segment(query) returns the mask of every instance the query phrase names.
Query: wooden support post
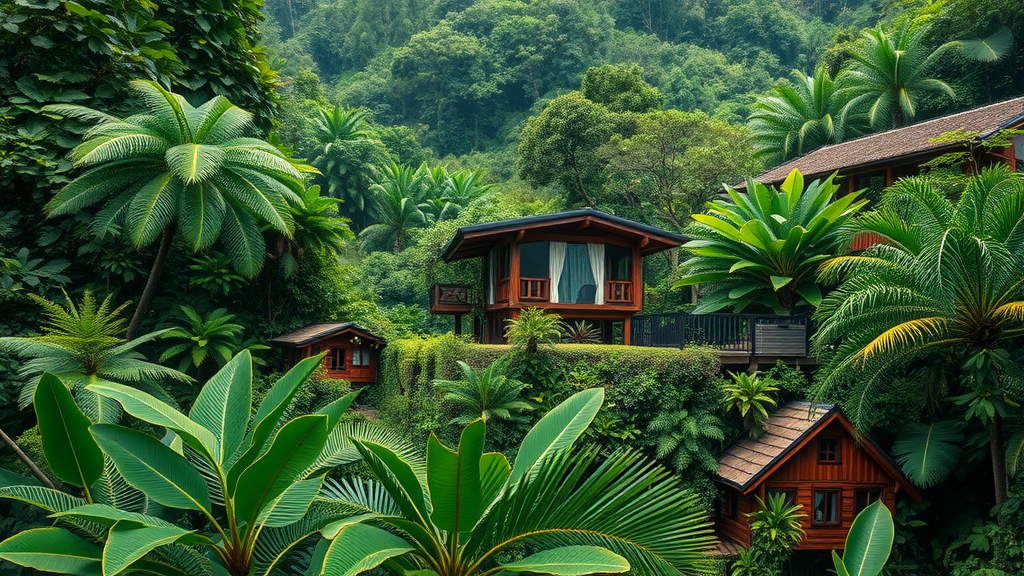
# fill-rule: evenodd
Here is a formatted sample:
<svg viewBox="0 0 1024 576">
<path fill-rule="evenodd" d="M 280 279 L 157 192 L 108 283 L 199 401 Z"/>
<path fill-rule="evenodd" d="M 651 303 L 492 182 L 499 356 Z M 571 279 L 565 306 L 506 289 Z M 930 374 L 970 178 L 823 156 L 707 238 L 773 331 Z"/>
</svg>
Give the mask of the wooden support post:
<svg viewBox="0 0 1024 576">
<path fill-rule="evenodd" d="M 454 314 L 454 321 L 455 322 L 454 329 L 454 335 L 462 335 L 462 314 Z"/>
<path fill-rule="evenodd" d="M 623 343 L 627 346 L 631 345 L 631 317 L 626 317 L 623 322 Z"/>
</svg>

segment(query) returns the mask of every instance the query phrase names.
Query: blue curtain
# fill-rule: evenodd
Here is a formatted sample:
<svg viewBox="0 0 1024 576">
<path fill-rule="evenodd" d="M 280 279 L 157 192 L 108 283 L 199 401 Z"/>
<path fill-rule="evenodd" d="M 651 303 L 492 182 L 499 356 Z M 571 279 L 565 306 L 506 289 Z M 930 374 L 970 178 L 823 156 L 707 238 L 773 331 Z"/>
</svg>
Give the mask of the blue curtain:
<svg viewBox="0 0 1024 576">
<path fill-rule="evenodd" d="M 587 245 L 580 243 L 568 243 L 566 252 L 564 268 L 558 283 L 558 301 L 564 303 L 585 303 L 594 304 L 597 286 L 591 267 L 590 258 Z"/>
</svg>

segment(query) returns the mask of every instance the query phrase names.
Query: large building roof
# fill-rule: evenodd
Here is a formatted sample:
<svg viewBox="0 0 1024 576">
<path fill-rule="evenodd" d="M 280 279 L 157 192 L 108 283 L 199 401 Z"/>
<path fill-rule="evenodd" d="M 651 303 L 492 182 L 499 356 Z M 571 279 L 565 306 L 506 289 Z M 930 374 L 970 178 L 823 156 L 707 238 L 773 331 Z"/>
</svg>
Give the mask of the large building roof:
<svg viewBox="0 0 1024 576">
<path fill-rule="evenodd" d="M 776 184 L 783 181 L 792 169 L 798 169 L 806 177 L 821 177 L 836 171 L 870 167 L 892 163 L 894 160 L 938 153 L 957 148 L 959 144 L 939 143 L 930 141 L 945 133 L 955 131 L 977 132 L 983 140 L 998 131 L 1024 122 L 1024 96 L 1000 102 L 890 130 L 823 147 L 775 167 L 753 179 L 764 184 Z"/>
<path fill-rule="evenodd" d="M 277 337 L 271 340 L 273 344 L 296 347 L 303 346 L 322 339 L 347 331 L 351 331 L 363 338 L 382 345 L 385 340 L 373 334 L 366 328 L 352 322 L 343 323 L 321 323 L 309 325 L 294 331 Z"/>
<path fill-rule="evenodd" d="M 792 402 L 780 408 L 767 419 L 764 432 L 758 438 L 746 438 L 733 445 L 719 458 L 719 480 L 744 492 L 750 492 L 781 465 L 820 430 L 837 419 L 853 435 L 853 425 L 843 416 L 839 407 L 831 404 L 816 404 L 805 402 Z M 864 434 L 857 434 L 861 444 L 883 468 L 911 494 L 916 498 L 918 493 L 883 450 Z"/>
<path fill-rule="evenodd" d="M 561 232 L 565 227 L 585 223 L 588 228 L 604 230 L 612 234 L 647 238 L 641 250 L 643 256 L 682 245 L 689 238 L 655 227 L 639 223 L 594 209 L 587 208 L 550 214 L 519 218 L 460 227 L 444 251 L 443 257 L 446 262 L 484 255 L 493 245 L 495 239 L 504 235 L 526 230 Z"/>
</svg>

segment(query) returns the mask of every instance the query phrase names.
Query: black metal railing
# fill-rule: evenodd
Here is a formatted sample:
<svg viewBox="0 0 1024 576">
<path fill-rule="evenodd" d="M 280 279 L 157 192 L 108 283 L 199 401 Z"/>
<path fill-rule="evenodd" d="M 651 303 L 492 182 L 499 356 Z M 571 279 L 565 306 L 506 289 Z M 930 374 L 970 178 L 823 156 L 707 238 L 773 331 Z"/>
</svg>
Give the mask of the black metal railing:
<svg viewBox="0 0 1024 576">
<path fill-rule="evenodd" d="M 631 345 L 658 347 L 678 347 L 689 344 L 702 344 L 715 346 L 723 351 L 759 355 L 806 357 L 808 349 L 808 322 L 805 316 L 760 315 L 756 314 L 694 314 L 681 312 L 664 314 L 638 315 L 631 319 Z"/>
</svg>

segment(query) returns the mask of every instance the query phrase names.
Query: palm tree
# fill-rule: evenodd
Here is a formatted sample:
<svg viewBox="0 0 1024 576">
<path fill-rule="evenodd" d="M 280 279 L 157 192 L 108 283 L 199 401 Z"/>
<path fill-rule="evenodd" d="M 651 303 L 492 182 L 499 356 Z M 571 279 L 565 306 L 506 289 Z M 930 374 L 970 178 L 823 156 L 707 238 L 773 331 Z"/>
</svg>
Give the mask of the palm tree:
<svg viewBox="0 0 1024 576">
<path fill-rule="evenodd" d="M 687 230 L 694 239 L 682 246 L 694 255 L 681 265 L 683 275 L 673 286 L 707 285 L 695 313 L 709 313 L 730 306 L 738 313 L 751 304 L 773 309 L 782 315 L 804 306 L 817 306 L 822 296 L 815 277 L 819 265 L 838 251 L 844 225 L 866 204 L 856 193 L 834 198 L 839 189 L 832 176 L 822 181 L 817 179 L 805 187 L 803 176 L 794 169 L 778 190 L 750 180 L 744 193 L 725 187 L 731 201 L 717 200 L 708 204 L 708 213 L 691 215 L 696 222 Z"/>
<path fill-rule="evenodd" d="M 448 202 L 439 219 L 444 220 L 456 218 L 461 210 L 487 197 L 489 192 L 495 185 L 482 183 L 486 173 L 482 170 L 473 171 L 469 170 L 462 170 L 450 175 L 450 182 Z"/>
<path fill-rule="evenodd" d="M 367 119 L 367 110 L 338 105 L 330 108 L 320 108 L 312 122 L 315 135 L 322 147 L 310 162 L 322 173 L 321 180 L 328 195 L 347 201 L 347 214 L 356 219 L 359 226 L 365 226 L 365 216 L 372 211 L 372 195 L 369 190 L 373 183 L 373 166 L 386 162 L 388 157 L 385 148 Z"/>
<path fill-rule="evenodd" d="M 179 306 L 180 319 L 184 321 L 185 326 L 173 326 L 163 334 L 160 338 L 176 341 L 160 355 L 159 361 L 163 363 L 180 356 L 178 371 L 186 372 L 193 368 L 201 378 L 200 370 L 211 362 L 219 367 L 227 363 L 239 350 L 239 336 L 243 330 L 243 326 L 230 322 L 235 317 L 223 308 L 218 308 L 203 317 L 189 306 Z"/>
<path fill-rule="evenodd" d="M 98 203 L 103 203 L 92 224 L 99 236 L 119 226 L 137 249 L 160 239 L 158 252 L 142 295 L 128 329 L 128 339 L 135 337 L 154 295 L 176 229 L 193 252 L 203 251 L 219 238 L 237 270 L 245 276 L 254 277 L 262 266 L 265 249 L 259 225 L 264 224 L 283 234 L 291 235 L 293 223 L 286 203 L 296 201 L 302 189 L 302 176 L 277 148 L 264 141 L 246 136 L 254 131 L 252 115 L 219 96 L 194 109 L 182 96 L 170 93 L 154 82 L 134 81 L 130 84 L 145 104 L 147 112 L 122 119 L 80 106 L 58 105 L 45 107 L 50 112 L 97 123 L 71 154 L 76 167 L 89 168 L 55 195 L 45 207 L 48 217 L 73 214 Z"/>
<path fill-rule="evenodd" d="M 420 205 L 423 199 L 424 187 L 423 176 L 410 166 L 392 161 L 378 170 L 377 180 L 371 189 L 374 193 L 374 213 L 375 223 L 365 228 L 361 233 L 367 246 L 390 246 L 396 255 L 403 249 L 412 229 L 425 226 L 429 220 Z"/>
<path fill-rule="evenodd" d="M 540 344 L 553 344 L 562 337 L 564 329 L 564 322 L 558 314 L 546 312 L 542 309 L 534 306 L 520 312 L 517 317 L 506 320 L 506 329 L 504 335 L 514 349 L 522 349 L 528 355 L 535 355 Z"/>
<path fill-rule="evenodd" d="M 833 392 L 850 373 L 857 376 L 849 406 L 854 424 L 865 425 L 880 384 L 897 368 L 919 359 L 931 362 L 947 353 L 963 361 L 962 394 L 953 399 L 966 410 L 966 418 L 979 420 L 988 430 L 997 504 L 1006 499 L 1006 473 L 1002 439 L 1002 419 L 1019 400 L 1007 386 L 1005 369 L 1011 355 L 1004 349 L 1009 340 L 1024 334 L 1024 301 L 1021 290 L 1024 261 L 1024 179 L 1002 166 L 987 168 L 970 179 L 958 202 L 953 203 L 921 177 L 900 180 L 884 195 L 879 209 L 855 220 L 849 233 L 874 232 L 886 240 L 861 254 L 834 258 L 820 269 L 822 280 L 842 282 L 822 303 L 815 315 L 820 327 L 813 341 L 817 354 L 831 354 L 821 394 Z"/>
<path fill-rule="evenodd" d="M 847 106 L 850 110 L 866 109 L 870 126 L 887 125 L 898 128 L 916 116 L 921 98 L 928 93 L 944 94 L 951 98 L 955 96 L 953 89 L 946 83 L 929 75 L 933 67 L 947 50 L 958 46 L 959 42 L 949 42 L 932 51 L 925 45 L 924 39 L 928 32 L 928 26 L 917 26 L 907 23 L 897 30 L 887 31 L 880 26 L 863 31 L 863 40 L 850 53 L 851 65 L 842 71 L 839 81 L 842 96 L 849 99 Z"/>
<path fill-rule="evenodd" d="M 503 571 L 577 575 L 619 573 L 691 575 L 707 570 L 705 554 L 715 543 L 705 510 L 675 475 L 632 452 L 618 452 L 604 459 L 596 448 L 572 449 L 573 444 L 590 424 L 603 402 L 602 388 L 581 391 L 552 410 L 526 435 L 511 465 L 502 453 L 483 453 L 487 424 L 480 418 L 465 427 L 456 451 L 444 446 L 433 434 L 428 440 L 425 473 L 417 472 L 425 467 L 376 443 L 355 440 L 376 485 L 390 497 L 365 505 L 366 498 L 353 498 L 366 512 L 322 530 L 327 539 L 313 555 L 312 573 L 357 575 L 388 561 L 404 572 L 421 571 L 442 576 L 483 576 Z M 513 561 L 510 552 L 525 548 L 529 556 Z"/>
<path fill-rule="evenodd" d="M 300 196 L 300 202 L 289 205 L 294 223 L 294 231 L 291 237 L 273 233 L 269 239 L 271 258 L 277 260 L 284 277 L 291 277 L 297 272 L 299 262 L 308 250 L 319 250 L 338 253 L 345 244 L 355 238 L 349 226 L 350 220 L 338 215 L 340 199 L 320 196 L 320 186 L 310 186 Z"/>
<path fill-rule="evenodd" d="M 858 132 L 856 118 L 847 118 L 846 102 L 837 91 L 836 81 L 831 76 L 827 66 L 821 64 L 811 77 L 798 70 L 791 71 L 792 85 L 777 85 L 771 95 L 759 97 L 752 108 L 748 124 L 752 132 L 756 156 L 772 166 L 806 153 L 821 146 L 840 142 Z"/>
<path fill-rule="evenodd" d="M 776 406 L 776 402 L 772 396 L 779 389 L 772 385 L 772 381 L 760 377 L 758 373 L 752 374 L 727 372 L 732 379 L 732 383 L 726 385 L 724 389 L 726 397 L 724 403 L 727 410 L 736 410 L 743 419 L 745 427 L 751 436 L 757 438 L 764 430 L 764 424 L 769 419 L 768 406 Z"/>
<path fill-rule="evenodd" d="M 506 376 L 509 361 L 500 359 L 493 362 L 485 369 L 476 369 L 461 361 L 456 361 L 464 379 L 455 381 L 437 380 L 433 383 L 445 393 L 444 400 L 460 414 L 451 419 L 451 423 L 465 425 L 477 419 L 490 420 L 506 420 L 516 422 L 526 422 L 526 417 L 520 413 L 533 410 L 533 406 L 521 399 L 522 392 L 529 385 Z"/>
<path fill-rule="evenodd" d="M 720 420 L 711 413 L 692 411 L 682 408 L 677 410 L 662 412 L 649 423 L 648 431 L 652 433 L 657 457 L 669 461 L 676 470 L 682 472 L 695 465 L 705 472 L 713 474 L 718 471 L 718 461 L 707 445 L 710 440 L 721 442 L 725 439 Z"/>
<path fill-rule="evenodd" d="M 128 304 L 114 307 L 111 294 L 98 304 L 92 292 L 86 290 L 79 305 L 67 298 L 67 308 L 32 294 L 28 295 L 43 308 L 46 319 L 41 336 L 0 338 L 0 350 L 9 351 L 27 359 L 19 371 L 19 375 L 28 380 L 21 392 L 19 403 L 22 408 L 31 404 L 38 376 L 45 372 L 49 372 L 59 377 L 68 387 L 73 389 L 86 410 L 94 421 L 117 419 L 113 415 L 107 416 L 99 413 L 110 407 L 98 403 L 94 395 L 84 390 L 85 385 L 102 380 L 138 385 L 148 381 L 171 381 L 189 383 L 193 379 L 180 372 L 148 361 L 136 349 L 143 344 L 155 340 L 167 331 L 157 331 L 129 341 L 122 337 L 125 321 L 119 316 Z"/>
</svg>

